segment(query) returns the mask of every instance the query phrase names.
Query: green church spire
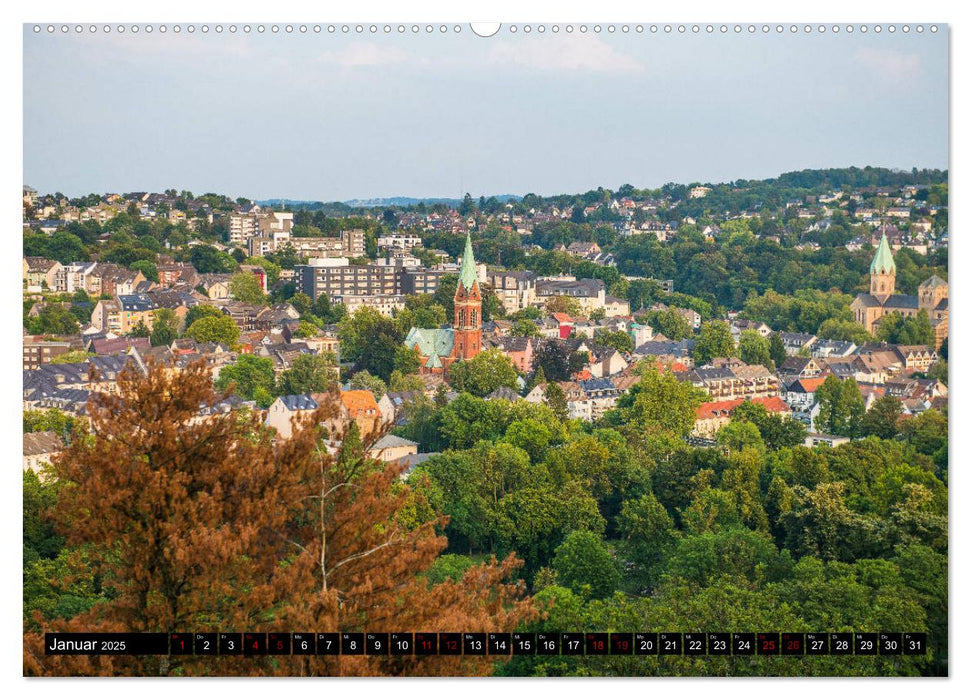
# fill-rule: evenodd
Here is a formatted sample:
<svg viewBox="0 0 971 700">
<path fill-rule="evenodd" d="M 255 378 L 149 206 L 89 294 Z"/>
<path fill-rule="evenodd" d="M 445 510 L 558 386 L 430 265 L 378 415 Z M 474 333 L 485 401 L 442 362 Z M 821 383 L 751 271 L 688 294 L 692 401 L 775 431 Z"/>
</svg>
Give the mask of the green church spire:
<svg viewBox="0 0 971 700">
<path fill-rule="evenodd" d="M 870 274 L 895 274 L 895 264 L 886 234 L 884 233 L 878 245 L 876 253 L 870 267 Z"/>
<path fill-rule="evenodd" d="M 462 263 L 459 275 L 459 282 L 463 285 L 466 290 L 471 290 L 473 285 L 478 279 L 470 234 L 467 235 Z"/>
</svg>

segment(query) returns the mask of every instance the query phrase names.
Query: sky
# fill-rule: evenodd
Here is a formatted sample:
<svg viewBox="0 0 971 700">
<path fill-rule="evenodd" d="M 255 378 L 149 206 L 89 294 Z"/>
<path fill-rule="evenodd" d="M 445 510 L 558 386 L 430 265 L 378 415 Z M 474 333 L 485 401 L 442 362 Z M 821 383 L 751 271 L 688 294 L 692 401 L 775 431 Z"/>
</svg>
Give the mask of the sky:
<svg viewBox="0 0 971 700">
<path fill-rule="evenodd" d="M 329 201 L 392 196 L 439 197 L 572 193 L 629 183 L 639 187 L 771 177 L 790 170 L 844 166 L 948 167 L 948 31 L 909 33 L 717 33 L 592 33 L 510 32 L 507 25 L 489 39 L 469 31 L 382 33 L 284 33 L 127 33 L 37 34 L 24 25 L 24 182 L 42 193 L 78 194 L 176 189 L 250 197 Z"/>
</svg>

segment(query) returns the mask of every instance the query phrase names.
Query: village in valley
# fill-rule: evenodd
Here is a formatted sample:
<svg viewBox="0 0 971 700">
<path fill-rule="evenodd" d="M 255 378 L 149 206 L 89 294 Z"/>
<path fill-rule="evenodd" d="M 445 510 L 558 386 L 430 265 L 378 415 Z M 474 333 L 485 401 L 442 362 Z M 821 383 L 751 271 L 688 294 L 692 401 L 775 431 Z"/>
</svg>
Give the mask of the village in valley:
<svg viewBox="0 0 971 700">
<path fill-rule="evenodd" d="M 947 406 L 946 184 L 892 172 L 893 186 L 818 186 L 788 187 L 801 196 L 753 203 L 765 183 L 595 191 L 570 197 L 479 198 L 448 203 L 363 206 L 269 203 L 184 192 L 106 194 L 74 199 L 24 188 L 24 410 L 35 428 L 24 434 L 24 467 L 35 469 L 58 453 L 93 392 L 108 391 L 124 367 L 158 361 L 180 365 L 204 358 L 225 398 L 218 406 L 200 406 L 200 415 L 243 408 L 265 412 L 265 424 L 287 438 L 293 420 L 314 411 L 328 391 L 339 394 L 341 413 L 330 428 L 339 436 L 353 421 L 377 458 L 414 467 L 438 452 L 441 439 L 423 440 L 411 420 L 427 406 L 446 406 L 464 393 L 485 401 L 550 405 L 563 420 L 608 425 L 649 370 L 697 389 L 693 423 L 683 436 L 693 446 L 714 446 L 740 405 L 749 401 L 792 423 L 807 446 L 840 444 L 865 435 L 865 413 L 891 396 L 902 419 Z M 748 248 L 794 259 L 758 273 L 748 290 L 730 289 L 726 257 Z M 846 289 L 813 281 L 815 267 L 833 263 L 863 269 Z M 683 284 L 696 266 L 704 280 Z M 772 279 L 784 279 L 791 292 L 773 288 Z M 693 257 L 677 262 L 679 249 L 690 248 Z M 747 272 L 764 256 L 755 251 Z"/>
</svg>

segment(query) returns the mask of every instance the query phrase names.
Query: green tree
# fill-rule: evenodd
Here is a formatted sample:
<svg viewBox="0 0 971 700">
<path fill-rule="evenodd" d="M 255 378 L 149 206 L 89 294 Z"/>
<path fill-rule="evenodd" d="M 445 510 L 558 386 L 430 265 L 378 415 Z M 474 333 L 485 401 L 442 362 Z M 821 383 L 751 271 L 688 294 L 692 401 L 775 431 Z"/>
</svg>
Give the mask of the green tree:
<svg viewBox="0 0 971 700">
<path fill-rule="evenodd" d="M 203 244 L 192 246 L 189 258 L 193 266 L 200 274 L 213 273 L 228 273 L 237 270 L 237 262 L 229 255 L 220 251 L 212 246 Z"/>
<path fill-rule="evenodd" d="M 548 299 L 545 305 L 546 309 L 549 313 L 564 313 L 572 317 L 580 317 L 582 314 L 582 308 L 578 300 L 572 297 L 566 296 L 553 296 Z"/>
<path fill-rule="evenodd" d="M 727 576 L 759 585 L 771 581 L 783 580 L 791 574 L 793 563 L 788 552 L 780 552 L 768 534 L 755 532 L 741 527 L 735 527 L 721 531 L 687 535 L 679 541 L 667 564 L 667 573 L 697 586 L 709 585 L 718 581 L 720 577 Z"/>
<path fill-rule="evenodd" d="M 876 335 L 878 340 L 885 341 L 892 344 L 911 345 L 935 345 L 934 333 L 926 310 L 921 309 L 916 316 L 905 317 L 895 312 L 882 317 L 879 322 Z"/>
<path fill-rule="evenodd" d="M 235 393 L 247 400 L 255 400 L 259 388 L 268 393 L 273 392 L 275 377 L 273 363 L 270 358 L 259 357 L 249 354 L 240 354 L 236 362 L 220 369 L 218 377 L 214 383 L 217 389 L 224 391 L 229 390 L 231 386 L 235 386 Z M 259 396 L 265 400 L 265 393 Z"/>
<path fill-rule="evenodd" d="M 830 375 L 817 390 L 815 396 L 820 408 L 816 421 L 817 428 L 829 434 L 853 437 L 858 436 L 865 409 L 864 400 L 854 379 L 850 378 L 842 381 L 834 375 Z"/>
<path fill-rule="evenodd" d="M 310 296 L 301 292 L 299 292 L 290 297 L 289 302 L 301 315 L 309 314 L 315 307 L 315 303 Z M 320 295 L 325 298 L 326 298 L 326 295 Z"/>
<path fill-rule="evenodd" d="M 539 343 L 534 355 L 533 364 L 537 369 L 542 368 L 545 377 L 550 381 L 565 381 L 569 379 L 571 374 L 570 367 L 570 348 L 559 339 L 547 339 Z"/>
<path fill-rule="evenodd" d="M 137 260 L 129 265 L 129 269 L 140 272 L 144 275 L 146 279 L 157 283 L 159 280 L 157 267 L 155 263 L 148 260 Z"/>
<path fill-rule="evenodd" d="M 800 445 L 805 441 L 806 427 L 799 421 L 778 413 L 770 413 L 762 404 L 749 401 L 745 401 L 736 408 L 732 416 L 732 422 L 749 422 L 757 428 L 764 443 L 769 449 L 774 450 Z"/>
<path fill-rule="evenodd" d="M 859 346 L 874 339 L 866 330 L 863 326 L 852 321 L 833 318 L 829 318 L 822 323 L 816 332 L 817 337 L 824 339 L 833 340 L 849 341 Z"/>
<path fill-rule="evenodd" d="M 750 364 L 757 364 L 765 366 L 771 370 L 774 366 L 770 350 L 770 341 L 754 330 L 745 330 L 740 334 L 739 343 L 739 355 L 743 362 Z"/>
<path fill-rule="evenodd" d="M 522 449 L 528 454 L 533 463 L 539 463 L 543 461 L 552 439 L 552 431 L 544 424 L 536 420 L 528 418 L 514 421 L 507 426 L 503 441 Z"/>
<path fill-rule="evenodd" d="M 673 308 L 647 312 L 646 319 L 649 325 L 658 333 L 673 341 L 678 341 L 692 336 L 692 327 L 688 320 Z"/>
<path fill-rule="evenodd" d="M 68 364 L 82 362 L 95 355 L 83 350 L 73 350 L 57 356 L 53 358 L 49 363 L 53 365 L 58 364 Z"/>
<path fill-rule="evenodd" d="M 633 351 L 633 341 L 630 335 L 623 331 L 597 331 L 594 337 L 595 342 L 611 347 L 623 353 Z"/>
<path fill-rule="evenodd" d="M 933 457 L 939 474 L 945 475 L 948 467 L 948 424 L 947 415 L 935 409 L 929 409 L 901 422 L 900 427 L 901 431 L 908 443 L 914 447 L 919 453 Z"/>
<path fill-rule="evenodd" d="M 861 531 L 862 520 L 848 508 L 844 501 L 844 484 L 840 482 L 819 485 L 813 490 L 798 485 L 792 488 L 793 500 L 791 506 L 779 516 L 780 525 L 785 534 L 784 545 L 796 558 L 808 556 L 824 559 L 851 560 L 855 553 L 854 541 Z"/>
<path fill-rule="evenodd" d="M 38 559 L 52 559 L 58 556 L 63 546 L 64 538 L 58 534 L 47 516 L 56 503 L 60 484 L 57 480 L 41 480 L 33 470 L 28 469 L 23 472 L 23 561 L 25 566 Z"/>
<path fill-rule="evenodd" d="M 141 338 L 149 338 L 151 334 L 151 330 L 146 323 L 144 319 L 139 319 L 138 323 L 126 334 L 128 337 Z"/>
<path fill-rule="evenodd" d="M 199 342 L 210 342 L 219 343 L 235 348 L 240 335 L 240 329 L 230 317 L 220 313 L 220 316 L 208 315 L 192 323 L 186 330 L 186 335 Z"/>
<path fill-rule="evenodd" d="M 348 382 L 349 389 L 368 390 L 378 399 L 387 392 L 387 385 L 381 378 L 374 376 L 365 370 L 353 374 Z"/>
<path fill-rule="evenodd" d="M 262 256 L 252 256 L 245 259 L 242 264 L 259 266 L 263 269 L 267 277 L 267 284 L 271 286 L 275 285 L 279 279 L 281 266 Z"/>
<path fill-rule="evenodd" d="M 418 372 L 421 365 L 421 357 L 419 352 L 413 348 L 408 348 L 402 345 L 395 350 L 393 364 L 394 368 L 391 374 L 392 381 L 395 373 L 404 378 L 414 374 Z M 422 382 L 422 389 L 424 385 Z"/>
<path fill-rule="evenodd" d="M 769 337 L 769 354 L 774 366 L 779 367 L 784 363 L 787 356 L 786 349 L 781 337 L 778 333 L 772 333 Z"/>
<path fill-rule="evenodd" d="M 509 358 L 498 349 L 483 350 L 470 360 L 457 362 L 451 365 L 449 369 L 450 383 L 459 391 L 465 391 L 479 397 L 485 396 L 501 387 L 516 389 L 517 373 Z"/>
<path fill-rule="evenodd" d="M 56 260 L 63 264 L 68 264 L 74 261 L 87 259 L 83 241 L 77 235 L 63 231 L 58 231 L 53 234 L 48 241 L 47 256 Z"/>
<path fill-rule="evenodd" d="M 561 545 L 556 548 L 553 564 L 558 580 L 576 592 L 597 599 L 605 598 L 613 594 L 621 583 L 621 573 L 614 555 L 598 535 L 590 531 L 579 530 L 569 533 Z"/>
<path fill-rule="evenodd" d="M 682 382 L 669 373 L 660 374 L 655 367 L 650 366 L 643 372 L 641 381 L 633 387 L 618 404 L 622 418 L 621 424 L 636 432 L 642 432 L 652 427 L 657 427 L 670 431 L 679 437 L 688 434 L 694 426 L 696 416 L 695 411 L 705 398 L 705 393 L 687 382 Z"/>
<path fill-rule="evenodd" d="M 396 365 L 396 360 L 401 358 L 399 352 L 403 347 L 404 337 L 400 329 L 393 319 L 386 317 L 373 308 L 365 306 L 359 309 L 351 316 L 345 318 L 339 323 L 338 336 L 341 341 L 342 358 L 354 361 L 356 371 L 366 370 L 385 381 L 389 380 L 391 372 L 396 368 L 405 372 L 405 368 Z"/>
<path fill-rule="evenodd" d="M 433 303 L 438 305 L 445 309 L 449 309 L 453 308 L 455 295 L 458 283 L 458 274 L 446 274 L 441 276 L 432 299 Z"/>
<path fill-rule="evenodd" d="M 708 364 L 714 357 L 731 357 L 735 355 L 736 349 L 729 325 L 723 321 L 709 321 L 701 326 L 693 351 L 693 359 L 697 365 Z"/>
<path fill-rule="evenodd" d="M 509 422 L 508 403 L 500 401 L 486 401 L 463 392 L 454 400 L 440 408 L 438 423 L 439 430 L 448 447 L 455 449 L 468 449 L 481 440 L 497 440 L 501 438 Z"/>
<path fill-rule="evenodd" d="M 893 439 L 898 433 L 898 428 L 903 410 L 902 402 L 894 396 L 884 396 L 876 400 L 860 421 L 860 434 L 864 436 L 873 435 L 885 439 Z"/>
<path fill-rule="evenodd" d="M 210 304 L 197 304 L 189 309 L 184 320 L 185 326 L 187 328 L 191 327 L 196 321 L 207 316 L 218 317 L 224 316 L 223 312 L 218 308 Z"/>
<path fill-rule="evenodd" d="M 156 309 L 153 313 L 153 320 L 152 329 L 149 337 L 152 346 L 170 345 L 178 336 L 179 326 L 179 320 L 173 309 L 163 307 Z"/>
<path fill-rule="evenodd" d="M 319 332 L 318 327 L 307 321 L 301 320 L 297 328 L 293 333 L 294 336 L 298 338 L 311 338 L 316 336 Z"/>
<path fill-rule="evenodd" d="M 229 292 L 231 297 L 236 300 L 247 304 L 264 305 L 266 298 L 259 280 L 256 275 L 249 272 L 238 272 L 231 276 L 229 282 Z"/>
<path fill-rule="evenodd" d="M 716 437 L 719 445 L 732 452 L 740 451 L 749 446 L 764 451 L 765 445 L 760 432 L 754 424 L 747 421 L 733 421 L 719 429 Z"/>
<path fill-rule="evenodd" d="M 445 554 L 438 557 L 424 574 L 431 586 L 448 581 L 459 583 L 465 572 L 475 564 L 474 560 L 467 556 L 452 554 Z"/>
<path fill-rule="evenodd" d="M 75 423 L 74 417 L 58 409 L 52 408 L 45 410 L 24 410 L 23 415 L 23 433 L 47 431 L 53 431 L 65 438 L 70 437 Z"/>
<path fill-rule="evenodd" d="M 652 587 L 657 583 L 663 570 L 662 565 L 670 553 L 676 541 L 677 535 L 672 519 L 653 493 L 647 493 L 636 499 L 624 501 L 618 519 L 618 529 L 622 539 L 622 551 L 627 561 L 634 566 L 628 577 L 634 592 L 638 593 Z"/>
<path fill-rule="evenodd" d="M 301 354 L 293 360 L 291 367 L 283 372 L 280 376 L 276 394 L 289 395 L 313 393 L 326 391 L 335 379 L 332 368 L 327 362 L 325 357 L 319 355 Z"/>
<path fill-rule="evenodd" d="M 543 390 L 544 402 L 553 412 L 559 421 L 566 421 L 568 417 L 568 403 L 562 388 L 555 382 L 548 382 Z"/>
<path fill-rule="evenodd" d="M 510 335 L 522 337 L 541 337 L 538 326 L 533 320 L 527 319 L 519 319 L 514 322 L 512 327 L 510 330 Z"/>
<path fill-rule="evenodd" d="M 25 323 L 30 333 L 38 335 L 69 335 L 78 333 L 80 329 L 79 323 L 66 307 L 59 303 L 54 302 L 45 304 L 36 317 L 25 317 Z"/>
</svg>

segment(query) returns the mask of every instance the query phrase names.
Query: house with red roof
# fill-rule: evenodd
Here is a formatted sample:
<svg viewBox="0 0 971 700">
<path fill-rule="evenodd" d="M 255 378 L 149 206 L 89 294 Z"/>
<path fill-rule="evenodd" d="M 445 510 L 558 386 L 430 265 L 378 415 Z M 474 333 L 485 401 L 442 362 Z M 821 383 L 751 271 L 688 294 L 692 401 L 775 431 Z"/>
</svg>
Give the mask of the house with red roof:
<svg viewBox="0 0 971 700">
<path fill-rule="evenodd" d="M 700 405 L 696 410 L 696 421 L 691 435 L 706 438 L 714 438 L 718 431 L 730 422 L 734 412 L 745 400 L 739 399 L 725 401 L 707 402 Z M 764 406 L 768 412 L 790 418 L 792 417 L 792 410 L 779 396 L 752 399 L 753 402 Z"/>
</svg>

